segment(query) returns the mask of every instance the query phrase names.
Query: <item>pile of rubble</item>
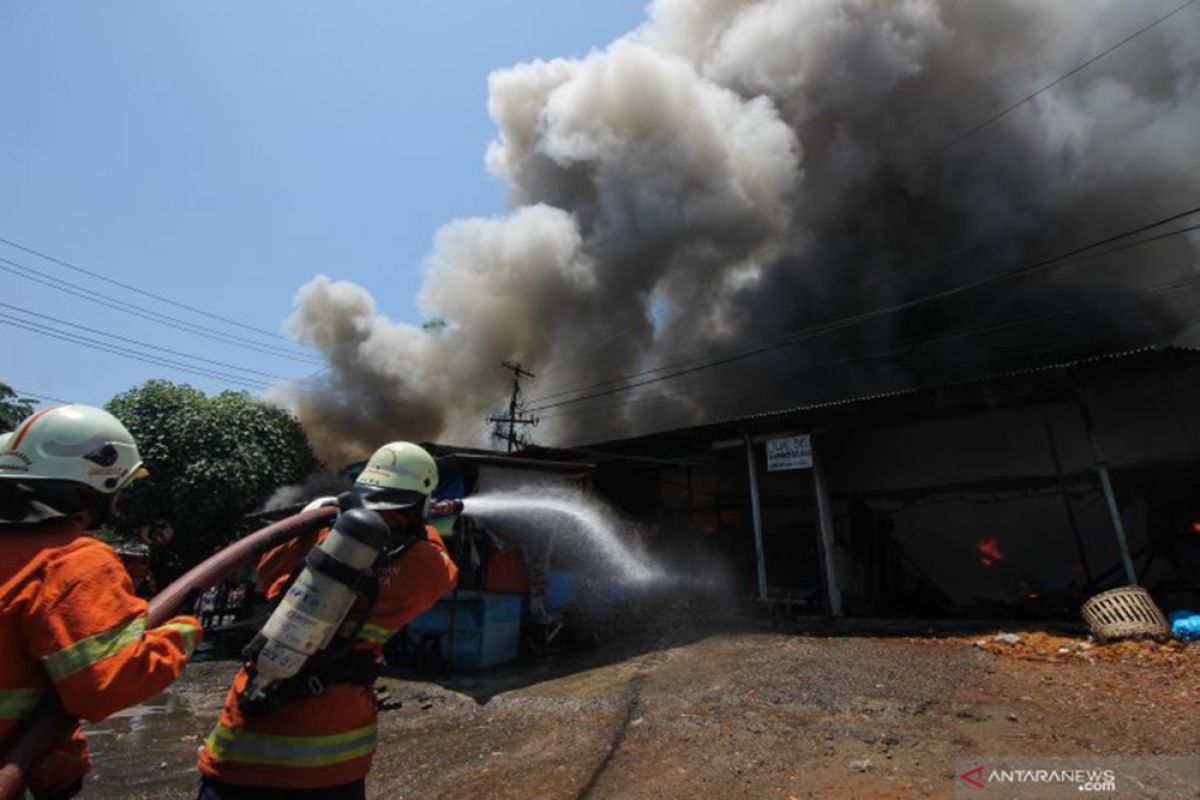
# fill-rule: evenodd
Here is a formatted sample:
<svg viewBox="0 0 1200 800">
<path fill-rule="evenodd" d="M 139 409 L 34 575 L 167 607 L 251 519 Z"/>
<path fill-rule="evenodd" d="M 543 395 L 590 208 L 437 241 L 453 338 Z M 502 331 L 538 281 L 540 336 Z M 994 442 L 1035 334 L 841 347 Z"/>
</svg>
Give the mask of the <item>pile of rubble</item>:
<svg viewBox="0 0 1200 800">
<path fill-rule="evenodd" d="M 956 638 L 949 641 L 968 644 L 997 656 L 1040 661 L 1071 661 L 1145 663 L 1167 665 L 1192 665 L 1200 667 L 1200 648 L 1177 640 L 1162 642 L 1147 639 L 1100 643 L 1089 638 L 1075 638 L 1039 632 L 1001 633 L 979 638 Z"/>
</svg>

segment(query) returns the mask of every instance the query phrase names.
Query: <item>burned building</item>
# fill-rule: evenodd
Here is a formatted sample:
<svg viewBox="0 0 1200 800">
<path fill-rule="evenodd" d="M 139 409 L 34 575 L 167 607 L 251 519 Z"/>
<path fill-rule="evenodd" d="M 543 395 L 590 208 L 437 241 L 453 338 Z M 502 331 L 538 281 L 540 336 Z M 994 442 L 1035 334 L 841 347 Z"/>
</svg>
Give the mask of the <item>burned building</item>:
<svg viewBox="0 0 1200 800">
<path fill-rule="evenodd" d="M 656 549 L 673 570 L 685 572 L 721 562 L 745 596 L 810 613 L 880 617 L 1015 618 L 1076 618 L 1080 601 L 1105 588 L 1136 582 L 1148 588 L 1163 608 L 1196 607 L 1200 595 L 1200 350 L 1151 347 L 1025 369 L 945 385 L 842 399 L 582 447 L 577 453 L 597 465 L 596 489 L 624 513 L 657 527 Z"/>
</svg>

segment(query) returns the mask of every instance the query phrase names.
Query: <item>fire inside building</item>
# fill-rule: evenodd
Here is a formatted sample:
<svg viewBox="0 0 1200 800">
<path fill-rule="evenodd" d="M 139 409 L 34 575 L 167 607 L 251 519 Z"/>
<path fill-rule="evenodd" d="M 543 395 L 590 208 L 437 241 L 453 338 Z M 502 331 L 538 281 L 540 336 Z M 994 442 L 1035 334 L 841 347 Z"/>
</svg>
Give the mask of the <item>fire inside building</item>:
<svg viewBox="0 0 1200 800">
<path fill-rule="evenodd" d="M 654 549 L 672 569 L 685 572 L 717 561 L 726 565 L 743 594 L 802 613 L 865 617 L 1077 619 L 1081 601 L 1103 589 L 1138 582 L 1166 609 L 1194 607 L 1200 598 L 1200 351 L 1173 347 L 1141 349 L 1012 372 L 948 385 L 845 399 L 589 446 L 578 452 L 598 466 L 593 476 L 598 492 L 622 512 L 657 529 Z"/>
</svg>

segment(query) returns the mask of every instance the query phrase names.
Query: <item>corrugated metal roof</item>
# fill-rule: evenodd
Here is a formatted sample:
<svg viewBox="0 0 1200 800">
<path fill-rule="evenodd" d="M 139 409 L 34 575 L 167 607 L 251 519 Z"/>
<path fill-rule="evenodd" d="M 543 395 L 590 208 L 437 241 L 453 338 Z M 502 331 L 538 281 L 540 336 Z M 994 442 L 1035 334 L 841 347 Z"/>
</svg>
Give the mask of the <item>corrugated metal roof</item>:
<svg viewBox="0 0 1200 800">
<path fill-rule="evenodd" d="M 1192 348 L 1162 348 L 1154 345 L 1117 352 L 995 373 L 933 386 L 918 386 L 886 392 L 861 395 L 820 402 L 722 420 L 708 424 L 717 425 L 763 419 L 821 409 L 915 394 L 922 392 L 998 381 L 1028 375 L 1072 368 L 1088 364 L 1120 359 L 1172 349 L 1186 350 L 1199 352 Z"/>
<path fill-rule="evenodd" d="M 848 406 L 915 395 L 922 393 L 972 386 L 1112 361 L 1119 361 L 1158 353 L 1177 352 L 1200 354 L 1200 348 L 1172 345 L 1149 345 L 1114 352 L 1048 363 L 1040 365 L 986 374 L 966 379 L 941 384 L 909 387 L 890 391 L 858 395 L 717 420 L 677 429 L 670 429 L 586 446 L 590 448 L 604 448 L 646 439 L 728 426 L 736 426 L 831 408 Z"/>
</svg>

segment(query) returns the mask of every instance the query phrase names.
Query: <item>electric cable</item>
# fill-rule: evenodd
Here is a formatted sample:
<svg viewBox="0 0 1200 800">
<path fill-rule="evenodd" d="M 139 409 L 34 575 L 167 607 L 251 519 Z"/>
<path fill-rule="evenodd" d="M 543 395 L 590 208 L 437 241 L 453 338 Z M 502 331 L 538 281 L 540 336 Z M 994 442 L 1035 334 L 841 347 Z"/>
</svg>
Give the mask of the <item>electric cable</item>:
<svg viewBox="0 0 1200 800">
<path fill-rule="evenodd" d="M 1007 115 L 1016 109 L 1057 85 L 1063 82 L 1138 37 L 1191 6 L 1197 0 L 1188 0 L 1180 6 L 1153 21 L 1040 88 L 990 116 L 940 147 L 919 164 L 924 165 L 971 136 Z"/>
<path fill-rule="evenodd" d="M 65 400 L 60 398 L 16 388 L 17 387 L 10 387 L 17 396 L 22 397 L 30 397 L 41 400 L 66 405 L 73 404 L 74 401 Z"/>
<path fill-rule="evenodd" d="M 1188 0 L 1184 4 L 1151 22 L 1031 93 L 988 117 L 938 148 L 917 165 L 920 166 L 936 158 L 946 151 L 1048 90 L 1061 83 L 1143 34 L 1184 10 L 1196 0 Z M 590 345 L 585 350 L 592 350 L 626 334 L 630 330 L 634 329 L 640 325 L 636 322 L 628 328 L 609 337 L 599 343 Z M 546 367 L 542 369 L 543 374 L 549 371 Z"/>
<path fill-rule="evenodd" d="M 1071 309 L 1032 315 L 1013 320 L 1008 320 L 946 331 L 937 334 L 904 339 L 885 349 L 868 352 L 851 353 L 840 357 L 807 364 L 782 376 L 774 372 L 757 379 L 740 381 L 736 384 L 725 384 L 713 387 L 694 387 L 705 391 L 707 397 L 738 392 L 764 384 L 792 380 L 821 368 L 902 354 L 911 359 L 920 358 L 912 351 L 927 344 L 1023 327 L 1056 318 L 1067 316 L 1076 316 L 1088 313 L 1086 309 Z M 581 408 L 569 409 L 546 415 L 541 419 L 551 419 L 583 413 L 590 413 L 643 403 L 665 402 L 673 398 L 669 396 L 657 395 Z M 1185 289 L 1200 289 L 1200 275 L 1156 285 L 1137 291 L 1138 297 Z"/>
<path fill-rule="evenodd" d="M 190 322 L 120 300 L 59 278 L 54 277 L 35 269 L 0 256 L 0 270 L 25 279 L 108 308 L 194 335 L 276 357 L 313 365 L 324 364 L 320 359 L 293 351 L 287 351 L 272 345 L 260 343 Z"/>
<path fill-rule="evenodd" d="M 664 371 L 696 364 L 706 364 L 706 359 L 694 358 L 646 369 L 621 377 L 578 388 L 536 398 L 528 402 L 536 406 L 529 410 L 534 411 L 556 405 L 552 404 L 540 406 L 535 405 L 552 398 L 618 383 Z M 753 343 L 754 347 L 767 347 L 775 343 L 791 344 L 797 335 L 813 331 L 818 334 L 824 332 L 822 328 L 829 325 L 837 325 L 840 329 L 840 320 L 833 323 L 823 323 L 812 327 L 775 336 Z M 1172 232 L 1141 241 L 1127 244 L 1096 255 L 1106 255 L 1129 246 L 1133 246 L 1195 230 L 1194 226 L 1181 230 Z M 1143 231 L 1145 229 L 1138 229 L 1119 235 L 1055 258 L 1058 259 L 1111 243 L 1115 239 L 1120 239 Z M 1200 211 L 1199 207 L 1187 213 L 1174 216 L 1149 227 L 1153 227 Z M 1011 273 L 1002 273 L 997 276 L 991 276 L 979 280 L 985 282 L 1016 275 L 1019 271 Z M 974 288 L 979 282 L 968 284 L 966 288 Z M 894 308 L 907 307 L 909 303 L 893 307 Z"/>
<path fill-rule="evenodd" d="M 172 299 L 156 293 L 145 290 L 82 267 L 0 236 L 0 242 L 10 246 L 80 273 L 152 299 L 219 321 L 265 336 L 286 341 L 292 344 L 292 340 L 277 333 L 246 324 Z"/>
<path fill-rule="evenodd" d="M 911 350 L 932 342 L 978 335 L 1005 329 L 1016 328 L 1058 317 L 1087 314 L 1087 310 L 1078 309 L 1050 312 L 1002 322 L 953 330 L 931 336 L 911 338 L 885 350 L 868 353 L 852 354 L 807 365 L 782 377 L 774 372 L 758 379 L 723 385 L 712 388 L 703 387 L 707 397 L 743 392 L 748 388 L 765 384 L 792 380 L 822 367 L 839 365 L 888 356 L 904 354 L 910 361 L 918 358 Z M 566 410 L 543 416 L 542 419 L 551 419 L 578 414 L 610 411 L 617 407 L 646 403 L 662 403 L 674 398 L 670 396 L 656 395 L 617 402 Z M 1200 276 L 1191 276 L 1141 288 L 1135 293 L 1139 297 L 1175 292 L 1200 290 Z M 1078 339 L 1068 343 L 1072 348 L 1081 343 Z M 1192 321 L 1200 317 L 1199 313 L 1185 318 Z M 995 345 L 989 345 L 989 349 L 994 350 Z"/>
<path fill-rule="evenodd" d="M 677 369 L 673 372 L 571 399 L 528 408 L 529 414 L 594 398 L 622 392 L 689 373 L 719 366 L 875 319 L 932 302 L 946 299 L 988 285 L 1012 279 L 1078 259 L 1089 251 L 1109 245 L 1200 212 L 1200 205 L 1190 209 L 1080 247 L 1007 271 L 983 277 L 957 286 L 905 301 L 796 331 L 787 339 L 757 346 L 747 350 L 700 364 Z M 1097 254 L 1104 255 L 1134 246 L 1189 232 L 1200 226 L 1190 226 Z"/>
<path fill-rule="evenodd" d="M 911 281 L 913 273 L 984 247 L 994 247 L 1021 237 L 1024 233 L 1011 228 L 1003 234 L 986 240 L 977 241 L 904 266 L 903 270 L 896 270 L 860 281 L 852 287 L 837 290 L 777 309 L 778 314 L 827 304 L 842 297 L 861 292 L 866 288 L 880 283 L 897 281 L 902 279 Z M 648 368 L 628 375 L 611 378 L 572 388 L 561 389 L 538 397 L 528 402 L 538 403 L 587 390 L 620 383 L 630 378 L 651 375 L 662 370 L 692 363 L 699 363 L 714 356 L 712 347 L 692 351 L 697 354 L 690 358 L 664 366 Z M 1193 164 L 1187 168 L 1146 181 L 1139 181 L 1124 187 L 1125 192 L 1152 187 L 1171 180 L 1177 180 L 1184 175 L 1200 170 L 1200 164 Z M 597 344 L 586 347 L 583 352 L 591 350 L 626 334 L 629 330 L 622 330 Z M 882 253 L 864 259 L 863 265 L 877 262 L 883 258 Z M 788 337 L 791 333 L 785 333 L 758 342 L 763 343 Z M 547 372 L 544 368 L 538 372 L 544 377 Z"/>
<path fill-rule="evenodd" d="M 1161 16 L 1029 94 L 991 115 L 939 147 L 915 166 L 922 166 L 981 130 L 987 127 L 1036 97 L 1063 82 L 1182 11 L 1196 1 L 1188 0 L 1173 10 Z M 592 350 L 625 334 L 626 331 L 615 334 L 598 344 L 590 345 L 586 350 Z M 559 396 L 572 390 L 544 397 L 541 400 Z M 636 328 L 639 323 L 635 323 L 628 330 Z M 605 383 L 623 380 L 619 378 Z M 595 384 L 588 388 L 596 388 Z"/>
<path fill-rule="evenodd" d="M 167 348 L 83 325 L 36 312 L 11 304 L 0 302 L 0 307 L 10 309 L 24 314 L 93 333 L 109 339 L 115 339 L 139 346 L 190 359 L 278 380 L 294 380 L 289 377 L 227 363 L 188 353 Z"/>
<path fill-rule="evenodd" d="M 269 388 L 269 384 L 238 376 L 188 365 L 151 354 L 142 353 L 119 346 L 102 343 L 34 324 L 0 312 L 0 324 L 6 325 L 97 350 L 123 356 L 130 359 L 177 370 L 199 376 L 219 380 L 252 389 L 263 390 Z"/>
</svg>

